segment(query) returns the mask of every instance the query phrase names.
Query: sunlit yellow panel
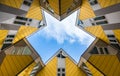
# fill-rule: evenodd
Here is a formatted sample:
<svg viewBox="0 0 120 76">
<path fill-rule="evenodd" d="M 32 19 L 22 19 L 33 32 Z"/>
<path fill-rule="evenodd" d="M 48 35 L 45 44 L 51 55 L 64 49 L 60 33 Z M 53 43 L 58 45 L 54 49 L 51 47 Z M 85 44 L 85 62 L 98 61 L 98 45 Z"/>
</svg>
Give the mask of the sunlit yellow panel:
<svg viewBox="0 0 120 76">
<path fill-rule="evenodd" d="M 1 71 L 3 75 L 1 76 L 16 76 L 16 74 L 17 74 L 23 70 L 27 65 L 28 67 L 28 63 L 29 65 L 33 60 L 31 57 L 32 56 L 27 55 L 23 56 L 24 55 L 6 55 L 6 56 L 1 65 L 0 66 Z M 23 59 L 25 59 L 27 62 L 25 65 Z M 29 56 L 30 59 L 31 58 L 31 59 L 32 60 L 27 60 Z M 1 74 L 0 73 L 0 75 L 1 75 Z"/>
<path fill-rule="evenodd" d="M 20 8 L 21 4 L 22 6 L 23 0 L 0 0 L 0 3 L 8 6 L 16 8 Z"/>
<path fill-rule="evenodd" d="M 120 43 L 120 29 L 116 30 L 113 30 L 115 36 Z"/>
<path fill-rule="evenodd" d="M 120 66 L 120 63 L 116 55 L 92 55 L 89 59 L 89 62 L 93 65 L 103 73 L 105 74 L 103 75 L 110 76 L 119 76 L 120 73 L 119 72 L 120 68 L 119 70 Z M 90 60 L 92 59 L 96 60 L 94 62 Z M 99 56 L 99 58 L 97 57 Z"/>
<path fill-rule="evenodd" d="M 2 48 L 3 43 L 8 33 L 8 30 L 0 30 L 0 48 Z"/>
<path fill-rule="evenodd" d="M 22 71 L 18 76 L 30 76 L 30 74 L 36 64 L 34 61 L 33 63 L 29 65 L 29 66 L 25 68 L 26 69 Z"/>
<path fill-rule="evenodd" d="M 109 41 L 105 33 L 104 32 L 104 31 L 101 26 L 88 26 L 90 27 L 85 27 L 86 30 L 95 36 L 108 43 L 109 43 Z"/>
<path fill-rule="evenodd" d="M 43 69 L 38 72 L 37 76 L 56 76 L 57 74 L 57 57 L 55 57 L 50 61 L 49 61 Z"/>
<path fill-rule="evenodd" d="M 85 63 L 87 67 L 88 67 L 90 71 L 93 75 L 94 76 L 102 76 L 104 75 L 100 72 L 93 66 L 88 62 Z"/>
<path fill-rule="evenodd" d="M 84 72 L 79 68 L 77 66 L 71 59 L 67 57 L 66 59 L 65 57 L 66 69 L 66 76 L 86 76 Z"/>
<path fill-rule="evenodd" d="M 55 1 L 51 0 L 48 0 L 50 7 L 53 9 L 55 13 L 59 15 L 59 0 L 53 0 Z"/>
<path fill-rule="evenodd" d="M 28 12 L 26 16 L 28 18 L 32 18 L 38 20 L 42 20 L 42 13 L 40 5 L 39 1 L 40 3 L 40 0 L 33 0 L 33 3 L 32 3 Z"/>
<path fill-rule="evenodd" d="M 14 43 L 29 35 L 36 31 L 38 29 L 30 26 L 21 26 L 18 31 L 13 42 Z"/>
<path fill-rule="evenodd" d="M 61 0 L 61 14 L 62 14 L 66 13 L 68 8 L 70 7 L 73 2 L 73 0 Z"/>
<path fill-rule="evenodd" d="M 98 0 L 98 2 L 102 8 L 108 7 L 116 4 L 120 3 L 120 0 Z"/>
<path fill-rule="evenodd" d="M 80 17 L 79 15 L 80 20 L 83 20 L 95 17 L 94 11 L 93 10 L 88 2 L 88 0 L 83 0 L 82 3 L 82 5 L 80 9 Z"/>
</svg>

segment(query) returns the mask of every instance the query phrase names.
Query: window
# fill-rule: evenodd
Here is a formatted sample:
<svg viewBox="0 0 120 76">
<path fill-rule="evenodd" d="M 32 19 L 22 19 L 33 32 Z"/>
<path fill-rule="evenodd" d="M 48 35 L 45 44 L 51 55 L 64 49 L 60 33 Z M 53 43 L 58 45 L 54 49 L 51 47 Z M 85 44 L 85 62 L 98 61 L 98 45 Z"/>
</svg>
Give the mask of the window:
<svg viewBox="0 0 120 76">
<path fill-rule="evenodd" d="M 27 18 L 22 17 L 18 16 L 17 15 L 16 19 L 23 20 L 27 21 Z"/>
<path fill-rule="evenodd" d="M 62 76 L 65 76 L 65 73 L 63 73 Z"/>
<path fill-rule="evenodd" d="M 92 5 L 98 4 L 97 0 L 89 0 L 91 6 Z"/>
<path fill-rule="evenodd" d="M 105 24 L 109 23 L 106 21 L 99 21 L 101 22 L 96 22 L 97 25 Z"/>
<path fill-rule="evenodd" d="M 25 22 L 15 21 L 14 20 L 14 24 L 18 24 L 25 25 L 26 23 Z"/>
<path fill-rule="evenodd" d="M 14 38 L 16 36 L 14 35 L 7 35 L 7 38 Z"/>
<path fill-rule="evenodd" d="M 98 54 L 98 51 L 96 47 L 94 47 L 91 51 L 90 53 L 93 54 Z"/>
<path fill-rule="evenodd" d="M 110 40 L 110 42 L 118 42 L 115 40 Z"/>
<path fill-rule="evenodd" d="M 119 44 L 110 44 L 113 46 L 118 49 L 120 49 L 120 48 Z"/>
<path fill-rule="evenodd" d="M 6 40 L 4 41 L 6 42 L 12 42 L 12 39 L 8 39 Z"/>
<path fill-rule="evenodd" d="M 94 18 L 94 20 L 100 20 L 105 19 L 105 16 L 102 16 Z"/>
<path fill-rule="evenodd" d="M 65 70 L 66 69 L 62 68 L 62 72 L 65 72 Z"/>
<path fill-rule="evenodd" d="M 103 49 L 102 48 L 98 48 L 100 49 L 100 53 L 103 54 L 104 54 Z"/>
<path fill-rule="evenodd" d="M 60 68 L 58 68 L 58 72 L 60 72 Z"/>
<path fill-rule="evenodd" d="M 113 37 L 114 38 L 116 36 L 112 35 L 107 35 L 107 37 Z"/>
<path fill-rule="evenodd" d="M 22 3 L 28 6 L 32 5 L 31 4 L 30 2 L 26 1 L 25 1 Z"/>
<path fill-rule="evenodd" d="M 32 20 L 33 19 L 29 19 L 30 23 Z"/>
<path fill-rule="evenodd" d="M 58 71 L 57 76 L 65 76 L 65 68 L 58 68 Z"/>
<path fill-rule="evenodd" d="M 104 48 L 106 54 L 109 54 L 108 49 L 106 48 Z"/>
</svg>

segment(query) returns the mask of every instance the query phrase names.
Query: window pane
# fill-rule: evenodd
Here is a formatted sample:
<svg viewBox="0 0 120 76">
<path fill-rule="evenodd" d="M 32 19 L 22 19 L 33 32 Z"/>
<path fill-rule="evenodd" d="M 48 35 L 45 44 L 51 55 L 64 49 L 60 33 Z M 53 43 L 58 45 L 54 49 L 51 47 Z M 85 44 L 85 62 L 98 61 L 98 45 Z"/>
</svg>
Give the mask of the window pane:
<svg viewBox="0 0 120 76">
<path fill-rule="evenodd" d="M 103 24 L 107 24 L 109 22 L 105 21 L 100 21 L 102 22 L 96 22 L 97 25 Z"/>
<path fill-rule="evenodd" d="M 94 18 L 94 20 L 98 20 L 105 19 L 105 16 L 102 16 Z"/>
<path fill-rule="evenodd" d="M 105 54 L 104 53 L 102 48 L 100 48 L 99 47 L 101 54 Z"/>
<path fill-rule="evenodd" d="M 116 37 L 113 35 L 107 35 L 107 37 Z"/>
<path fill-rule="evenodd" d="M 65 70 L 66 69 L 62 68 L 62 72 L 65 72 Z"/>
<path fill-rule="evenodd" d="M 90 53 L 93 54 L 98 54 L 98 51 L 96 47 L 94 47 L 91 51 Z"/>
<path fill-rule="evenodd" d="M 108 50 L 109 49 L 105 48 L 104 49 L 107 55 L 108 54 L 109 54 Z"/>
<path fill-rule="evenodd" d="M 60 72 L 60 68 L 58 68 L 58 72 Z"/>
<path fill-rule="evenodd" d="M 65 76 L 65 73 L 63 73 L 62 76 Z"/>
</svg>

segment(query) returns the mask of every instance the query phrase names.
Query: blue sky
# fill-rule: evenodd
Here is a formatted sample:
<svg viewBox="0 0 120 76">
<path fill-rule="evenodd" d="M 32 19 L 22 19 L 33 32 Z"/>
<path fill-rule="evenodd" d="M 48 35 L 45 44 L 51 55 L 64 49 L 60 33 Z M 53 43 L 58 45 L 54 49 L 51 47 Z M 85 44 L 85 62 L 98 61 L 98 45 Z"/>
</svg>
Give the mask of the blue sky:
<svg viewBox="0 0 120 76">
<path fill-rule="evenodd" d="M 79 28 L 75 26 L 76 19 L 77 15 L 77 11 L 75 12 L 63 20 L 61 21 L 59 21 L 47 13 L 45 12 L 44 11 L 45 15 L 47 26 L 41 30 L 40 30 L 28 37 L 27 38 L 28 40 L 35 49 L 39 54 L 44 62 L 44 63 L 61 48 L 65 50 L 77 63 L 79 61 L 80 57 L 82 54 L 87 48 L 91 43 L 92 41 L 93 43 L 94 38 Z"/>
</svg>

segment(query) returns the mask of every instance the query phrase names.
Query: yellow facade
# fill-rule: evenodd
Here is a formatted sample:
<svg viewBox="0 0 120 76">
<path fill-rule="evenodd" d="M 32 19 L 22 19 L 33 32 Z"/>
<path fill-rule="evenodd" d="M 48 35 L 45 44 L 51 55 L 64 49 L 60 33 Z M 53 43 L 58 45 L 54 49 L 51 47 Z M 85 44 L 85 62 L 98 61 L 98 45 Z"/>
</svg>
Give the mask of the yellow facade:
<svg viewBox="0 0 120 76">
<path fill-rule="evenodd" d="M 89 58 L 89 62 L 90 62 L 97 68 L 101 71 L 107 76 L 119 76 L 120 74 L 120 63 L 117 56 L 115 55 L 93 55 Z"/>
<path fill-rule="evenodd" d="M 37 76 L 56 76 L 57 74 L 57 57 L 54 57 L 53 59 L 49 61 L 43 69 L 38 72 Z"/>
<path fill-rule="evenodd" d="M 85 31 L 86 30 L 95 36 L 108 43 L 109 43 L 109 41 L 105 33 L 104 32 L 104 31 L 101 26 L 88 26 L 90 27 L 85 27 Z"/>
<path fill-rule="evenodd" d="M 105 76 L 100 72 L 88 62 L 85 63 L 87 67 L 88 67 L 91 72 L 93 76 Z"/>
<path fill-rule="evenodd" d="M 62 14 L 66 13 L 68 9 L 71 5 L 73 2 L 73 0 L 61 0 L 61 14 Z"/>
<path fill-rule="evenodd" d="M 38 30 L 36 29 L 38 28 L 36 28 L 29 26 L 21 26 L 18 31 L 14 39 L 13 43 L 14 43 L 29 35 Z"/>
<path fill-rule="evenodd" d="M 53 0 L 55 1 L 51 0 L 48 0 L 50 7 L 53 9 L 55 13 L 59 15 L 59 0 Z"/>
<path fill-rule="evenodd" d="M 36 64 L 34 61 L 33 63 L 29 65 L 26 69 L 21 72 L 18 76 L 30 76 L 30 72 L 31 73 L 33 69 Z"/>
<path fill-rule="evenodd" d="M 113 30 L 115 36 L 118 41 L 120 42 L 120 29 L 116 29 L 118 30 Z"/>
<path fill-rule="evenodd" d="M 33 0 L 32 5 L 31 3 L 30 9 L 29 9 L 27 14 L 26 17 L 29 18 L 35 19 L 38 20 L 42 20 L 42 11 L 40 5 L 39 1 L 40 2 L 39 0 Z"/>
<path fill-rule="evenodd" d="M 109 7 L 110 6 L 120 3 L 120 0 L 98 0 L 99 5 L 100 3 L 101 8 Z"/>
<path fill-rule="evenodd" d="M 80 17 L 79 15 L 80 20 L 83 20 L 95 17 L 95 16 L 94 12 L 89 3 L 88 0 L 82 0 L 82 5 L 80 9 Z"/>
<path fill-rule="evenodd" d="M 2 48 L 3 43 L 8 33 L 8 30 L 0 30 L 0 48 Z"/>
<path fill-rule="evenodd" d="M 0 0 L 0 3 L 14 8 L 20 8 L 23 2 L 23 0 Z"/>
<path fill-rule="evenodd" d="M 6 56 L 1 65 L 0 66 L 0 75 L 3 76 L 13 76 L 17 75 L 20 71 L 24 70 L 25 67 L 28 66 L 29 63 L 33 62 L 33 60 L 31 56 L 27 55 L 6 55 Z"/>
<path fill-rule="evenodd" d="M 79 68 L 78 67 L 73 61 L 72 62 L 70 58 L 66 57 L 65 61 L 66 65 L 66 76 L 86 76 L 86 74 Z"/>
</svg>

